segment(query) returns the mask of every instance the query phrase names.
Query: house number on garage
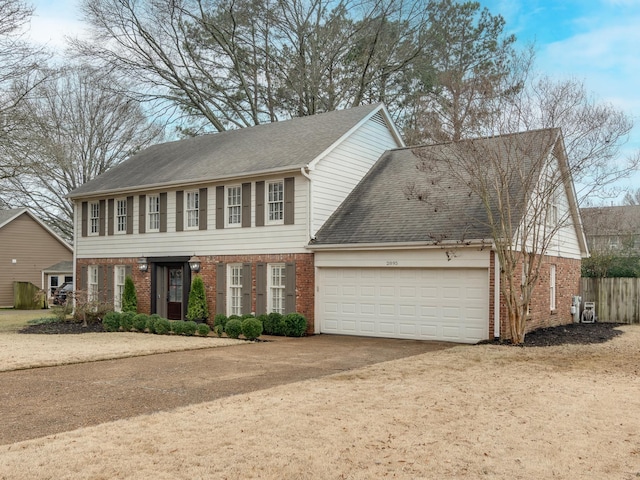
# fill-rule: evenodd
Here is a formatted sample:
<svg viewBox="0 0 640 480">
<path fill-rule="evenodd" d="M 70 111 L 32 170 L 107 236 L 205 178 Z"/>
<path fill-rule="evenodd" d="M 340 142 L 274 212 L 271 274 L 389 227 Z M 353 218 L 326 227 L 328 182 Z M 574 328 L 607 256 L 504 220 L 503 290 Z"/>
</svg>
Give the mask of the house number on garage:
<svg viewBox="0 0 640 480">
<path fill-rule="evenodd" d="M 386 262 L 386 266 L 398 266 L 399 264 L 399 262 L 394 260 L 389 260 L 387 261 Z"/>
</svg>

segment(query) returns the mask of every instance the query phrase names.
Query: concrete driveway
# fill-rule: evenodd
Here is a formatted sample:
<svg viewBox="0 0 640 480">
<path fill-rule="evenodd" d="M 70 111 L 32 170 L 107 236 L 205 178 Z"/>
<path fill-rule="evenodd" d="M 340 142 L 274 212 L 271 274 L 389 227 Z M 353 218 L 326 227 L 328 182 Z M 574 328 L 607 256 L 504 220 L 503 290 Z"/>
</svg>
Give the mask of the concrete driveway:
<svg viewBox="0 0 640 480">
<path fill-rule="evenodd" d="M 152 355 L 148 356 L 0 373 L 0 416 L 3 420 L 0 432 L 0 444 L 7 444 L 116 420 L 236 395 L 280 385 L 320 377 L 377 363 L 453 347 L 452 343 L 321 335 L 299 338 L 266 337 L 269 341 L 246 345 Z"/>
</svg>

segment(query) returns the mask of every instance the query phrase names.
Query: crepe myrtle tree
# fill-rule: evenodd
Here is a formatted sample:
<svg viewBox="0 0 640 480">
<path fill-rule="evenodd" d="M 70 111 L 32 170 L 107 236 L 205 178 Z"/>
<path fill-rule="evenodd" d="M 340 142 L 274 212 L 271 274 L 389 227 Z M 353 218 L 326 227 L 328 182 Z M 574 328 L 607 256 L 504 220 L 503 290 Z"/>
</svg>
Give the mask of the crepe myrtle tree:
<svg viewBox="0 0 640 480">
<path fill-rule="evenodd" d="M 513 343 L 521 344 L 525 337 L 525 323 L 533 292 L 538 282 L 546 254 L 558 249 L 558 231 L 579 224 L 575 191 L 581 199 L 602 192 L 608 185 L 636 169 L 638 164 L 637 154 L 623 162 L 618 157 L 620 145 L 624 142 L 632 124 L 626 115 L 609 105 L 595 102 L 578 82 L 569 81 L 554 82 L 545 78 L 534 82 L 517 96 L 499 105 L 496 111 L 501 113 L 486 123 L 485 132 L 495 135 L 472 140 L 462 140 L 414 150 L 419 159 L 417 169 L 424 174 L 423 182 L 405 186 L 408 198 L 426 202 L 436 210 L 449 208 L 446 202 L 452 190 L 469 197 L 468 205 L 481 205 L 478 209 L 469 208 L 467 215 L 449 218 L 450 223 L 474 238 L 473 232 L 488 233 L 500 267 L 500 290 L 506 306 L 508 333 Z M 448 241 L 436 232 L 427 232 L 436 243 Z M 574 180 L 579 186 L 574 190 Z"/>
</svg>

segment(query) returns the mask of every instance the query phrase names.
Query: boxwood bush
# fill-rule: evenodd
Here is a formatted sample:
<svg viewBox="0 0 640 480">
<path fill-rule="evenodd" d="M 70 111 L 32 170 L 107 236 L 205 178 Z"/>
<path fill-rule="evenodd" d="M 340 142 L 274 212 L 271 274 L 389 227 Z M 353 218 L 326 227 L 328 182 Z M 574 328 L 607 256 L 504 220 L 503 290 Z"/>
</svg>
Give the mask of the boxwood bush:
<svg viewBox="0 0 640 480">
<path fill-rule="evenodd" d="M 145 314 L 138 314 L 133 317 L 132 322 L 133 328 L 140 332 L 144 332 L 146 328 L 149 316 Z"/>
<path fill-rule="evenodd" d="M 219 325 L 221 326 L 223 331 L 228 321 L 228 317 L 224 314 L 216 314 L 214 318 L 214 327 Z"/>
<path fill-rule="evenodd" d="M 284 335 L 291 337 L 300 337 L 305 335 L 307 327 L 307 322 L 306 318 L 302 315 L 298 313 L 292 313 L 285 315 L 283 320 L 284 326 Z"/>
<path fill-rule="evenodd" d="M 169 320 L 164 318 L 158 318 L 155 322 L 155 333 L 157 334 L 164 335 L 169 333 L 171 329 L 171 326 Z"/>
<path fill-rule="evenodd" d="M 146 328 L 149 333 L 156 333 L 155 330 L 155 324 L 157 320 L 161 318 L 158 314 L 153 314 L 147 318 L 146 327 Z"/>
<path fill-rule="evenodd" d="M 225 331 L 230 338 L 237 339 L 242 332 L 242 321 L 238 318 L 230 318 L 225 327 Z"/>
<path fill-rule="evenodd" d="M 184 333 L 184 326 L 185 322 L 181 320 L 170 320 L 169 323 L 171 332 L 172 332 L 177 335 L 183 335 Z"/>
<path fill-rule="evenodd" d="M 205 323 L 202 323 L 197 325 L 197 329 L 196 330 L 198 335 L 201 336 L 206 336 L 210 333 L 210 329 L 209 325 Z"/>
<path fill-rule="evenodd" d="M 220 324 L 218 324 L 213 327 L 213 331 L 214 333 L 217 337 L 221 337 L 224 332 L 224 329 L 222 325 Z"/>
<path fill-rule="evenodd" d="M 133 327 L 133 318 L 134 318 L 136 314 L 132 312 L 123 312 L 120 316 L 120 325 L 121 329 L 125 332 L 129 332 Z"/>
<path fill-rule="evenodd" d="M 197 327 L 198 324 L 194 321 L 185 321 L 183 327 L 183 335 L 192 336 L 195 334 Z"/>
<path fill-rule="evenodd" d="M 263 322 L 264 333 L 268 335 L 284 335 L 283 329 L 284 330 L 282 323 L 283 317 L 280 313 L 273 312 L 266 315 L 266 317 Z"/>
<path fill-rule="evenodd" d="M 105 331 L 110 332 L 115 332 L 119 331 L 120 325 L 120 321 L 121 313 L 113 311 L 107 313 L 104 317 L 102 321 L 103 327 Z"/>
<path fill-rule="evenodd" d="M 248 317 L 242 321 L 241 325 L 242 329 L 242 333 L 247 340 L 255 340 L 261 335 L 263 330 L 263 326 L 261 322 L 257 319 L 253 317 Z"/>
</svg>

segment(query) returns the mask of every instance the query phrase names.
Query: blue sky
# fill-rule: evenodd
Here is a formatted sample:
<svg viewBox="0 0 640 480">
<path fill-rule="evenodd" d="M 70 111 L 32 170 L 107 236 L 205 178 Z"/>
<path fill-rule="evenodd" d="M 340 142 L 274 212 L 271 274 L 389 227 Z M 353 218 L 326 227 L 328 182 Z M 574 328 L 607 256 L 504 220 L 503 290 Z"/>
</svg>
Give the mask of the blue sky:
<svg viewBox="0 0 640 480">
<path fill-rule="evenodd" d="M 481 0 L 481 4 L 487 7 L 494 14 L 500 14 L 505 18 L 507 31 L 515 34 L 522 46 L 535 41 L 537 53 L 537 68 L 542 72 L 558 78 L 575 78 L 584 82 L 586 87 L 598 100 L 611 103 L 631 116 L 636 124 L 625 150 L 629 152 L 640 148 L 640 0 Z M 36 17 L 32 21 L 31 36 L 52 46 L 63 48 L 63 34 L 75 34 L 82 31 L 78 2 L 74 0 L 34 0 Z M 622 184 L 631 188 L 640 188 L 640 174 Z"/>
</svg>

